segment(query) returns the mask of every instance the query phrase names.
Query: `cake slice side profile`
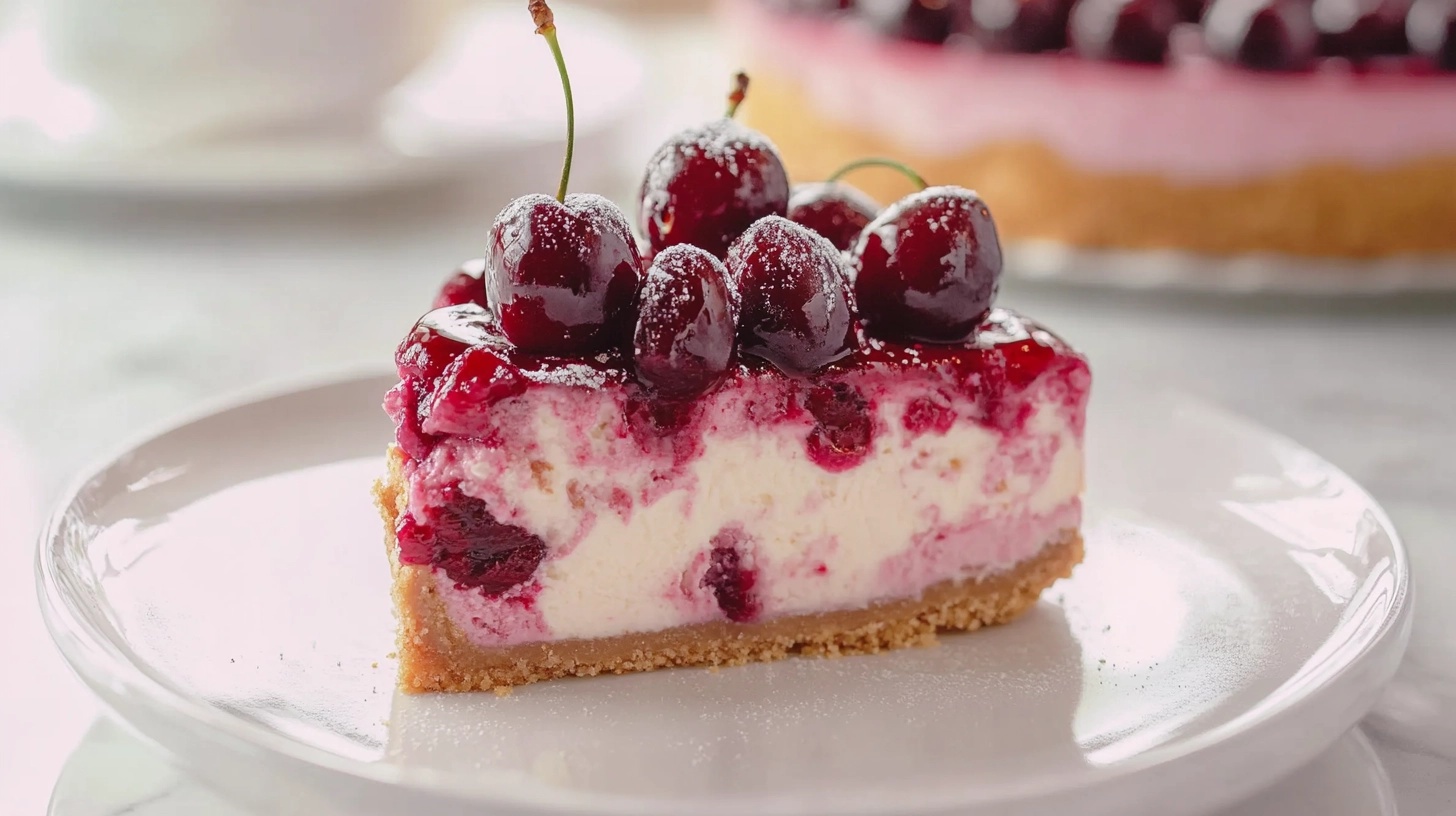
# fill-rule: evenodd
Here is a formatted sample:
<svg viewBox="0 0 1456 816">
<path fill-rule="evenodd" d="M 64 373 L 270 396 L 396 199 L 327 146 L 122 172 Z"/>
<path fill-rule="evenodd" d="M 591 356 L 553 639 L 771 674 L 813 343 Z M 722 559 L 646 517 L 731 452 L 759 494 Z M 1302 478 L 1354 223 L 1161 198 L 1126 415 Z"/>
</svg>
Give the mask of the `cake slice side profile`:
<svg viewBox="0 0 1456 816">
<path fill-rule="evenodd" d="M 958 187 L 931 187 L 904 169 L 919 190 L 879 212 L 838 179 L 792 190 L 773 144 L 732 120 L 748 79 L 738 75 L 725 117 L 669 138 L 648 163 L 634 229 L 616 205 L 596 195 L 567 194 L 571 149 L 556 196 L 528 195 L 509 203 L 492 224 L 485 258 L 456 272 L 396 351 L 400 380 L 384 401 L 396 428 L 386 477 L 375 487 L 393 573 L 401 688 L 408 692 L 502 689 L 541 680 L 694 665 L 733 665 L 799 654 L 857 654 L 932 643 L 940 631 L 969 630 L 1012 620 L 1079 562 L 1084 429 L 1091 376 L 1086 359 L 1035 321 L 995 306 L 1002 252 L 990 211 L 975 193 Z M 566 77 L 549 8 L 535 0 L 532 13 Z"/>
</svg>

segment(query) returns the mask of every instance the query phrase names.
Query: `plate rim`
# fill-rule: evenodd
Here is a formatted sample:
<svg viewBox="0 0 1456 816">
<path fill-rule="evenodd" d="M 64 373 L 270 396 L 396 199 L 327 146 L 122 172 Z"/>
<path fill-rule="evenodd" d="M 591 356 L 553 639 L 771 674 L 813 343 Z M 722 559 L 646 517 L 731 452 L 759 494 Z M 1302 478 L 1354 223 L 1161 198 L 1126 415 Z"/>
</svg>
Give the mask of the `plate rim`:
<svg viewBox="0 0 1456 816">
<path fill-rule="evenodd" d="M 404 769 L 388 763 L 361 762 L 275 733 L 174 690 L 132 660 L 74 605 L 75 600 L 60 582 L 59 566 L 53 558 L 65 520 L 87 488 L 134 452 L 179 431 L 224 414 L 281 399 L 360 385 L 375 380 L 385 385 L 394 375 L 375 364 L 270 381 L 208 400 L 125 440 L 84 468 L 60 492 L 37 538 L 34 566 L 37 594 L 45 626 L 67 664 L 121 721 L 171 751 L 136 724 L 103 693 L 104 688 L 167 716 L 185 715 L 188 725 L 203 725 L 214 743 L 221 741 L 233 752 L 263 751 L 310 770 L 321 770 L 351 784 L 367 783 L 453 803 L 526 808 L 535 813 L 664 814 L 681 814 L 689 804 L 675 799 L 647 800 L 632 795 L 588 793 L 572 789 L 504 784 L 484 799 L 478 786 L 467 790 L 451 782 L 451 775 L 427 768 Z M 1397 529 L 1380 503 L 1343 469 L 1296 441 L 1245 416 L 1179 389 L 1156 385 L 1156 391 L 1217 415 L 1223 421 L 1314 457 L 1358 494 L 1390 541 L 1394 582 L 1392 603 L 1380 624 L 1355 646 L 1341 646 L 1342 662 L 1324 662 L 1305 678 L 1298 693 L 1263 698 L 1258 705 L 1190 738 L 1160 745 L 1111 767 L 1098 768 L 1095 778 L 1081 773 L 981 787 L 970 796 L 965 790 L 943 792 L 916 805 L 916 813 L 949 813 L 958 808 L 1006 805 L 1109 786 L 1154 769 L 1188 761 L 1235 740 L 1269 732 L 1345 682 L 1380 649 L 1393 649 L 1396 656 L 1403 654 L 1410 633 L 1412 588 L 1408 555 Z M 706 809 L 693 805 L 701 813 L 737 813 L 750 804 L 762 813 L 801 812 L 804 801 L 780 795 L 771 797 L 723 798 Z M 834 813 L 877 814 L 894 812 L 894 801 L 860 797 L 857 806 Z M 1286 763 L 1290 772 L 1304 762 Z M 1327 747 L 1322 741 L 1309 756 Z M 825 800 L 837 806 L 850 803 Z"/>
</svg>

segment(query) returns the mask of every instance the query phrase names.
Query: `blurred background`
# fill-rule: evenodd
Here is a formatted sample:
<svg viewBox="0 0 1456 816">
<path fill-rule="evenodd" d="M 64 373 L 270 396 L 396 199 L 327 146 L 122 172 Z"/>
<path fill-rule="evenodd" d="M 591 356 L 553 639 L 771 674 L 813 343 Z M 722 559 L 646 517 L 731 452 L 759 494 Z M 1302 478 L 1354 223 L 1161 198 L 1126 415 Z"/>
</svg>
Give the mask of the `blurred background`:
<svg viewBox="0 0 1456 816">
<path fill-rule="evenodd" d="M 742 117 L 780 143 L 795 181 L 819 180 L 848 158 L 884 153 L 913 163 L 932 181 L 981 188 L 1008 241 L 1008 272 L 1000 302 L 1037 316 L 1089 353 L 1099 376 L 1188 390 L 1286 433 L 1348 470 L 1392 510 L 1422 568 L 1446 580 L 1456 513 L 1456 59 L 1452 1 L 1263 0 L 955 1 L 734 0 L 729 2 L 553 2 L 577 101 L 578 147 L 571 189 L 607 194 L 632 215 L 643 162 L 670 133 L 722 114 L 730 71 L 746 65 L 756 78 Z M 38 813 L 64 758 L 96 713 L 53 657 L 33 606 L 32 535 L 44 510 L 76 472 L 144 431 L 237 391 L 351 370 L 384 370 L 397 343 L 459 262 L 480 255 L 494 213 L 514 195 L 555 190 L 563 142 L 562 102 L 555 69 L 520 0 L 0 0 L 0 510 L 0 624 L 5 652 L 36 655 L 24 706 L 0 707 L 0 734 L 37 734 L 35 747 L 0 761 L 0 788 L 22 797 L 10 813 Z M 1453 754 L 1448 690 L 1456 672 L 1452 606 L 1435 590 L 1423 595 L 1411 671 L 1445 680 L 1397 687 L 1382 716 L 1406 733 L 1387 756 Z M 896 174 L 872 169 L 850 178 L 885 204 L 913 188 Z M 1391 772 L 1409 791 L 1454 767 L 1408 757 Z M 1405 795 L 1436 809 L 1451 793 L 1427 786 Z"/>
</svg>

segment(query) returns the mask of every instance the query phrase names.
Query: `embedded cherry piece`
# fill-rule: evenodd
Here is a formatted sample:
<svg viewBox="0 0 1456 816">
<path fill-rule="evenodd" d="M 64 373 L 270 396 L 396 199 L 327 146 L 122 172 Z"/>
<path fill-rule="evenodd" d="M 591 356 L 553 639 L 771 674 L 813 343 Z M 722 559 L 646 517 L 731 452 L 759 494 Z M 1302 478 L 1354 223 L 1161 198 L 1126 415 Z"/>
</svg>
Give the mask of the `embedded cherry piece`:
<svg viewBox="0 0 1456 816">
<path fill-rule="evenodd" d="M 748 622 L 757 617 L 761 608 L 756 592 L 757 574 L 751 563 L 751 557 L 746 548 L 748 541 L 742 530 L 736 527 L 723 529 L 711 540 L 708 566 L 699 584 L 712 592 L 718 605 L 728 619 L 734 622 Z"/>
<path fill-rule="evenodd" d="M 675 245 L 656 255 L 646 274 L 639 299 L 638 316 L 633 342 L 633 358 L 638 378 L 657 392 L 667 397 L 684 397 L 706 390 L 727 372 L 733 353 L 736 330 L 724 266 L 717 258 L 703 250 L 689 245 Z"/>
<path fill-rule="evenodd" d="M 467 261 L 445 281 L 432 304 L 432 309 L 472 303 L 485 307 L 486 299 L 483 278 L 485 266 L 485 258 L 480 258 Z"/>
<path fill-rule="evenodd" d="M 887 339 L 935 342 L 959 342 L 968 337 L 990 309 L 997 293 L 1002 267 L 1002 252 L 990 211 L 975 193 L 960 187 L 941 186 L 915 193 L 890 206 L 864 230 L 851 257 L 856 270 L 855 294 L 866 333 Z"/>
<path fill-rule="evenodd" d="M 840 253 L 824 237 L 786 219 L 772 215 L 755 223 L 731 246 L 725 267 L 740 299 L 738 341 L 744 353 L 760 357 L 789 374 L 809 373 L 849 354 L 854 345 L 853 318 Z"/>
<path fill-rule="evenodd" d="M 1311 4 L 1302 0 L 1214 0 L 1204 20 L 1204 37 L 1210 52 L 1228 62 L 1235 62 L 1252 69 L 1270 71 L 1296 71 L 1308 68 L 1315 58 L 1318 38 L 1311 12 Z"/>
<path fill-rule="evenodd" d="M 1319 52 L 1324 55 L 1345 57 L 1357 61 L 1379 56 L 1405 53 L 1409 47 L 1406 37 L 1406 20 L 1411 0 L 1314 0 L 1311 11 L 1313 20 L 1319 33 Z"/>
<path fill-rule="evenodd" d="M 862 230 L 879 212 L 879 205 L 857 188 L 842 182 L 817 182 L 795 185 L 790 196 L 787 218 L 827 238 L 838 250 L 845 251 L 852 247 Z"/>
<path fill-rule="evenodd" d="M 1407 16 L 1406 32 L 1413 51 L 1430 59 L 1439 70 L 1456 72 L 1456 0 L 1415 0 Z"/>
<path fill-rule="evenodd" d="M 427 509 L 421 522 L 407 515 L 402 517 L 397 527 L 401 562 L 439 567 L 460 587 L 478 588 L 487 597 L 495 597 L 531 580 L 547 552 L 543 540 L 523 528 L 498 521 L 482 500 L 464 494 L 456 484 L 443 488 L 444 501 L 440 506 Z"/>
<path fill-rule="evenodd" d="M 873 424 L 869 404 L 861 393 L 847 384 L 837 382 L 812 388 L 806 397 L 806 406 L 816 422 L 806 441 L 806 450 L 811 460 L 832 473 L 855 467 L 868 456 L 873 435 Z"/>
<path fill-rule="evenodd" d="M 1181 20 L 1181 12 L 1175 0 L 1078 0 L 1071 13 L 1070 38 L 1078 53 L 1091 58 L 1154 64 L 1165 62 L 1167 56 L 1170 32 Z"/>
<path fill-rule="evenodd" d="M 975 0 L 975 2 L 953 4 L 957 17 L 957 31 L 966 33 L 985 50 L 997 52 L 1028 53 L 1058 50 L 1066 47 L 1072 0 Z"/>
<path fill-rule="evenodd" d="M 415 377 L 430 380 L 438 377 L 455 358 L 472 346 L 489 345 L 502 348 L 508 345 L 501 335 L 493 316 L 479 305 L 472 302 L 432 310 L 421 318 L 397 348 L 395 359 L 401 378 Z"/>
<path fill-rule="evenodd" d="M 547 195 L 533 194 L 516 199 L 501 212 L 490 229 L 485 280 L 486 296 L 505 336 L 520 350 L 534 354 L 583 355 L 601 351 L 625 339 L 632 324 L 632 308 L 641 276 L 641 260 L 629 226 L 621 211 L 611 201 L 594 194 L 570 194 L 561 202 Z"/>
<path fill-rule="evenodd" d="M 691 244 L 722 258 L 731 243 L 759 218 L 787 213 L 789 193 L 788 175 L 774 145 L 763 135 L 726 118 L 680 132 L 663 144 L 648 162 L 639 197 L 638 229 L 647 239 L 653 253 L 676 244 Z"/>
</svg>

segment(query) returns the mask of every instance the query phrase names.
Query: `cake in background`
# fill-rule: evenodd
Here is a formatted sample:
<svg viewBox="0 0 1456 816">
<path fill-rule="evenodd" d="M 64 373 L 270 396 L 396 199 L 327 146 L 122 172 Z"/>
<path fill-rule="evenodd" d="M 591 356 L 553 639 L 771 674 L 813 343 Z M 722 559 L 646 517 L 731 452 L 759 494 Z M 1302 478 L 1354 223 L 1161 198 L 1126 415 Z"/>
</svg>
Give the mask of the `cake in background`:
<svg viewBox="0 0 1456 816">
<path fill-rule="evenodd" d="M 817 179 L 864 155 L 884 155 L 907 162 L 929 177 L 975 188 L 992 208 L 1017 263 L 1067 256 L 1065 249 L 1174 250 L 1222 259 L 1289 255 L 1321 266 L 1413 261 L 1420 268 L 1456 262 L 1456 0 L 1201 0 L 730 0 L 721 7 L 735 45 L 756 82 L 745 120 L 775 139 L 795 180 Z M 903 195 L 905 181 L 894 173 L 862 173 L 854 183 L 884 202 Z"/>
</svg>

